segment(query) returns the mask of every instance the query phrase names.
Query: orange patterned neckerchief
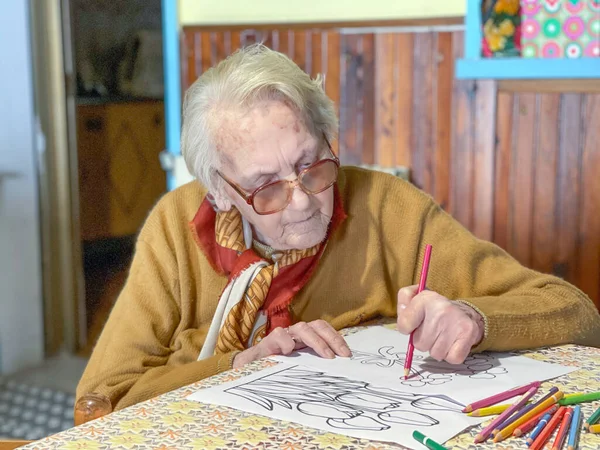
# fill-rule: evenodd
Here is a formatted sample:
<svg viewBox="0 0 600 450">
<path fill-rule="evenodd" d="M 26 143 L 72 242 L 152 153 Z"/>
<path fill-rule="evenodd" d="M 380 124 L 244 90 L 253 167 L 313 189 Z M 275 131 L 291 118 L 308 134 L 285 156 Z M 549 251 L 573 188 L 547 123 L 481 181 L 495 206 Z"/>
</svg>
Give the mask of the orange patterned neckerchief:
<svg viewBox="0 0 600 450">
<path fill-rule="evenodd" d="M 261 268 L 246 289 L 242 299 L 230 310 L 220 331 L 215 349 L 217 353 L 226 353 L 233 350 L 241 350 L 246 349 L 256 321 L 258 312 L 263 306 L 268 295 L 273 280 L 278 274 L 280 269 L 298 262 L 304 258 L 311 257 L 317 254 L 322 244 L 306 249 L 277 252 L 273 253 L 273 261 L 268 261 L 269 264 Z M 215 236 L 217 244 L 240 253 L 246 251 L 246 245 L 244 239 L 242 216 L 236 208 L 232 208 L 228 211 L 216 213 L 215 226 Z"/>
</svg>

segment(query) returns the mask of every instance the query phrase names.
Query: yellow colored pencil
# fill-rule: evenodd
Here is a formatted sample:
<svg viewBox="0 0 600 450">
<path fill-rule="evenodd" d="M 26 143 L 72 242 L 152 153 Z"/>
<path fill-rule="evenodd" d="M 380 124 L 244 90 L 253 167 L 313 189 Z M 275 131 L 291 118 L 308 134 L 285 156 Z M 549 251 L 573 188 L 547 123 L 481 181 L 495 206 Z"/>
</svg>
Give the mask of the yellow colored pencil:
<svg viewBox="0 0 600 450">
<path fill-rule="evenodd" d="M 543 410 L 549 407 L 563 398 L 564 394 L 562 391 L 557 391 L 554 395 L 537 405 L 528 412 L 495 435 L 494 440 L 495 443 L 500 442 L 506 439 L 512 435 L 515 429 L 526 422 L 533 417 L 538 413 Z"/>
<path fill-rule="evenodd" d="M 590 425 L 588 429 L 588 430 L 590 433 L 599 434 L 600 432 L 600 424 L 595 424 L 597 425 Z"/>
<path fill-rule="evenodd" d="M 512 405 L 510 404 L 503 404 L 497 405 L 477 409 L 467 414 L 469 416 L 478 417 L 482 417 L 501 414 Z M 527 402 L 528 405 L 531 402 Z"/>
</svg>

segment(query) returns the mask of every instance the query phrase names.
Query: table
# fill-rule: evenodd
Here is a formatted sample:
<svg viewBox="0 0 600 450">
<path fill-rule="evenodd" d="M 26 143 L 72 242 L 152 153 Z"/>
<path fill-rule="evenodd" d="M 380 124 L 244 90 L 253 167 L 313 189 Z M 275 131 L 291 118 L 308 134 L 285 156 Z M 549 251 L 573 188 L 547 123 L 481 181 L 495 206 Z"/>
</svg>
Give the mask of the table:
<svg viewBox="0 0 600 450">
<path fill-rule="evenodd" d="M 251 414 L 224 407 L 203 404 L 185 399 L 192 393 L 200 388 L 231 381 L 277 363 L 267 360 L 259 360 L 241 369 L 228 371 L 106 416 L 22 447 L 29 450 L 55 449 L 76 450 L 135 449 L 177 450 L 192 449 L 216 450 L 225 448 L 244 449 L 279 449 L 283 450 L 350 449 L 358 448 L 372 450 L 397 449 L 404 448 L 396 444 L 375 442 L 325 432 L 300 425 Z M 569 345 L 518 353 L 541 361 L 558 363 L 569 366 L 580 366 L 579 370 L 542 384 L 542 390 L 555 386 L 566 392 L 600 391 L 600 349 Z M 447 447 L 461 450 L 474 449 L 506 449 L 526 448 L 523 439 L 510 439 L 499 444 L 473 445 L 473 439 L 480 428 L 476 427 L 459 435 L 447 443 Z M 600 449 L 600 436 L 582 432 L 579 449 Z M 589 416 L 600 402 L 581 404 L 585 417 Z M 344 333 L 348 334 L 360 330 L 355 328 Z"/>
</svg>

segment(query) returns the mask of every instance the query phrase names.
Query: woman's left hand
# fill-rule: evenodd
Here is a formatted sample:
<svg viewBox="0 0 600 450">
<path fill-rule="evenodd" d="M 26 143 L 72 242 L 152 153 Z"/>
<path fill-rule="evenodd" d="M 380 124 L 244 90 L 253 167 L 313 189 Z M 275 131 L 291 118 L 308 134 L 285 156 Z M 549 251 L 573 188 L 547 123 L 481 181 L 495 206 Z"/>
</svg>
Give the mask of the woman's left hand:
<svg viewBox="0 0 600 450">
<path fill-rule="evenodd" d="M 400 289 L 398 293 L 397 328 L 402 334 L 409 334 L 414 331 L 413 342 L 415 349 L 423 352 L 427 352 L 438 361 L 444 360 L 452 364 L 460 364 L 466 359 L 472 347 L 478 344 L 484 338 L 484 322 L 482 316 L 473 309 L 466 305 L 448 300 L 447 298 L 433 291 L 426 290 L 416 295 L 417 286 L 411 286 Z"/>
</svg>

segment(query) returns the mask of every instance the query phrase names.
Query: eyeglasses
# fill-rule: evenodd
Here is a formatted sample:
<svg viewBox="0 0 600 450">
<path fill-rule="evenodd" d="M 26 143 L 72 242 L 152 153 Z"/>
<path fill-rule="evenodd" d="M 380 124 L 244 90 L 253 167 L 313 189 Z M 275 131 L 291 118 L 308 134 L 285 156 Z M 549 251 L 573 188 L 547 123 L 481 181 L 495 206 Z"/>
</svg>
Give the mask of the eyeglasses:
<svg viewBox="0 0 600 450">
<path fill-rule="evenodd" d="M 292 181 L 286 180 L 280 180 L 264 184 L 256 189 L 251 194 L 247 194 L 242 188 L 217 171 L 218 175 L 228 184 L 245 200 L 247 204 L 252 206 L 255 212 L 260 215 L 267 215 L 279 212 L 286 208 L 292 199 L 294 189 L 298 186 L 308 195 L 313 195 L 318 194 L 326 190 L 336 182 L 340 164 L 339 159 L 335 156 L 327 139 L 325 139 L 330 152 L 333 157 L 320 160 L 299 172 L 296 179 Z"/>
</svg>

